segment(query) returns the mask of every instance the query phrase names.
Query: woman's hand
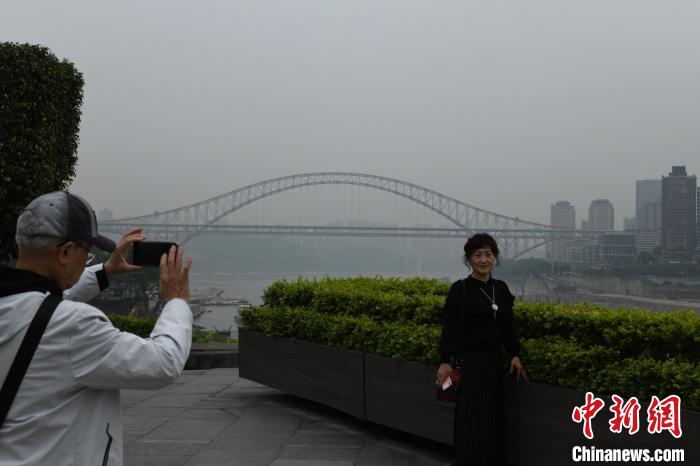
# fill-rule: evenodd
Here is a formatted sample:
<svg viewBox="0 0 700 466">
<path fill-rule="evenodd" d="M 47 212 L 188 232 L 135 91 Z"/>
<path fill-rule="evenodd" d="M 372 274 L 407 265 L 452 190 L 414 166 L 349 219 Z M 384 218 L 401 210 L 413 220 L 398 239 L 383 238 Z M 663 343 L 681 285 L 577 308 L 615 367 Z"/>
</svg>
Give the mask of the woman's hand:
<svg viewBox="0 0 700 466">
<path fill-rule="evenodd" d="M 451 375 L 452 371 L 451 365 L 448 363 L 442 363 L 439 367 L 437 373 L 436 381 L 436 385 L 442 385 L 449 376 Z"/>
<path fill-rule="evenodd" d="M 529 380 L 526 373 L 525 369 L 524 369 L 519 357 L 517 356 L 512 358 L 510 368 L 509 374 L 512 374 L 515 369 L 516 373 L 516 377 L 519 382 L 522 377 L 525 381 Z"/>
</svg>

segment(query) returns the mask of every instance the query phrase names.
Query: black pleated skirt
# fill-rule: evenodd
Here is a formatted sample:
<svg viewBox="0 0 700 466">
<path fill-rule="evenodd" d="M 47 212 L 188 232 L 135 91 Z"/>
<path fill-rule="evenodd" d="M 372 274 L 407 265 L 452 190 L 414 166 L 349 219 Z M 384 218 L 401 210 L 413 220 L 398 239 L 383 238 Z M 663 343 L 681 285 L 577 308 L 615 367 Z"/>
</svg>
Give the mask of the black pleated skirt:
<svg viewBox="0 0 700 466">
<path fill-rule="evenodd" d="M 500 350 L 473 348 L 466 351 L 463 360 L 463 374 L 458 401 L 455 406 L 454 444 L 456 460 L 459 464 L 474 465 L 505 465 L 506 441 L 506 430 L 503 394 L 503 379 Z"/>
</svg>

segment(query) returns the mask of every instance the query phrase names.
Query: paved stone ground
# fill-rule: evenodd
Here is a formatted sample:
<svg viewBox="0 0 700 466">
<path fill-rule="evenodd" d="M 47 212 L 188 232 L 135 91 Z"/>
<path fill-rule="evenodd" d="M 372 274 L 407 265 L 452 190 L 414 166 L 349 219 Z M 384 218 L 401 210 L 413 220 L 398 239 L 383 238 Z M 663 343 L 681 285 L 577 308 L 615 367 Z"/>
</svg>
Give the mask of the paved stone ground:
<svg viewBox="0 0 700 466">
<path fill-rule="evenodd" d="M 187 371 L 173 384 L 158 391 L 122 390 L 122 407 L 125 443 L 124 452 L 126 465 L 196 465 L 349 466 L 450 465 L 450 447 L 363 422 L 328 408 L 240 378 L 236 368 Z"/>
</svg>

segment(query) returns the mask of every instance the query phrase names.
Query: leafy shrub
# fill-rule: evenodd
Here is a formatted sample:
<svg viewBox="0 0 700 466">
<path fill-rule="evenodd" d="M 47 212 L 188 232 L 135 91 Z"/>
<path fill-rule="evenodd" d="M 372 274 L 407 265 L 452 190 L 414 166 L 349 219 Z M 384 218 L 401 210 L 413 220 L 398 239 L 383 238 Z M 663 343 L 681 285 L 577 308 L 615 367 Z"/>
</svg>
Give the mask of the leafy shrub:
<svg viewBox="0 0 700 466">
<path fill-rule="evenodd" d="M 532 380 L 604 394 L 616 393 L 647 400 L 652 393 L 662 397 L 672 393 L 681 395 L 685 409 L 700 409 L 700 318 L 692 311 L 662 313 L 637 309 L 608 309 L 594 304 L 516 303 L 514 312 L 522 346 L 522 356 Z M 299 280 L 274 282 L 265 292 L 263 306 L 240 311 L 248 329 L 276 336 L 293 338 L 348 349 L 430 364 L 437 364 L 442 309 L 449 284 L 419 278 L 407 280 L 359 277 L 348 279 Z"/>
<path fill-rule="evenodd" d="M 245 322 L 247 329 L 261 331 L 268 335 L 292 338 L 347 349 L 383 355 L 394 358 L 434 364 L 439 358 L 436 342 L 439 337 L 440 327 L 411 323 L 381 322 L 365 316 L 330 315 L 300 308 L 279 308 L 259 307 L 241 309 L 241 316 Z"/>
<path fill-rule="evenodd" d="M 524 340 L 522 346 L 522 355 L 531 378 L 536 381 L 603 394 L 619 394 L 625 397 L 635 396 L 647 402 L 653 394 L 662 398 L 671 394 L 681 395 L 684 409 L 700 410 L 700 364 L 670 359 L 661 361 L 646 357 L 621 359 L 614 350 L 599 345 L 587 347 L 576 341 L 551 336 L 546 338 Z"/>
<path fill-rule="evenodd" d="M 692 311 L 679 311 L 666 313 L 636 309 L 607 309 L 595 304 L 568 305 L 551 303 L 519 303 L 515 309 L 516 323 L 520 334 L 529 338 L 539 338 L 552 335 L 570 338 L 589 346 L 601 345 L 615 350 L 619 357 L 646 357 L 661 360 L 673 358 L 688 361 L 698 361 L 700 357 L 700 318 Z"/>
<path fill-rule="evenodd" d="M 154 327 L 156 322 L 156 318 L 142 318 L 126 316 L 118 314 L 110 314 L 108 317 L 115 327 L 124 332 L 132 333 L 143 338 L 148 338 Z"/>
<path fill-rule="evenodd" d="M 75 167 L 77 160 L 78 135 L 83 95 L 83 77 L 69 61 L 59 59 L 45 46 L 0 42 L 0 206 L 0 261 L 11 259 L 16 255 L 16 246 L 14 241 L 16 220 L 24 207 L 34 198 L 41 194 L 67 188 L 75 174 Z"/>
<path fill-rule="evenodd" d="M 133 317 L 116 314 L 110 314 L 108 317 L 115 327 L 124 332 L 132 333 L 143 338 L 149 338 L 157 319 L 153 317 L 145 318 Z M 197 330 L 192 332 L 193 342 L 202 343 L 211 343 L 215 342 L 222 343 L 235 343 L 237 340 L 226 337 L 214 332 Z"/>
<path fill-rule="evenodd" d="M 376 318 L 401 321 L 413 321 L 426 324 L 440 322 L 444 298 L 450 286 L 437 280 L 416 278 L 403 280 L 396 278 L 383 279 L 359 277 L 344 279 L 326 279 L 315 281 L 300 279 L 290 282 L 284 280 L 276 282 L 269 286 L 262 297 L 265 306 L 274 306 L 302 307 L 329 314 L 366 315 Z"/>
<path fill-rule="evenodd" d="M 620 357 L 647 357 L 660 360 L 671 359 L 694 361 L 700 360 L 700 319 L 693 311 L 658 312 L 635 309 L 607 309 L 595 304 L 516 303 L 514 310 L 519 335 L 528 338 L 537 338 L 556 335 L 566 338 L 572 338 L 588 346 L 600 345 L 614 349 Z M 363 315 L 386 321 L 414 322 L 420 324 L 441 324 L 444 300 L 450 285 L 435 280 L 416 278 L 406 280 L 358 277 L 359 278 L 283 281 L 275 282 L 265 291 L 264 306 L 300 307 L 326 314 Z"/>
<path fill-rule="evenodd" d="M 522 358 L 532 380 L 582 390 L 591 390 L 600 394 L 616 393 L 626 397 L 635 396 L 644 401 L 654 394 L 661 397 L 671 394 L 680 394 L 685 409 L 700 409 L 700 364 L 671 359 L 660 361 L 650 358 L 621 358 L 614 349 L 599 345 L 590 346 L 558 336 L 526 339 L 522 343 Z M 254 307 L 240 311 L 248 330 L 259 331 L 272 336 L 293 338 L 305 341 L 428 364 L 437 364 L 439 360 L 437 349 L 441 327 L 407 322 L 380 322 L 365 316 L 331 315 L 301 308 L 286 308 Z"/>
</svg>

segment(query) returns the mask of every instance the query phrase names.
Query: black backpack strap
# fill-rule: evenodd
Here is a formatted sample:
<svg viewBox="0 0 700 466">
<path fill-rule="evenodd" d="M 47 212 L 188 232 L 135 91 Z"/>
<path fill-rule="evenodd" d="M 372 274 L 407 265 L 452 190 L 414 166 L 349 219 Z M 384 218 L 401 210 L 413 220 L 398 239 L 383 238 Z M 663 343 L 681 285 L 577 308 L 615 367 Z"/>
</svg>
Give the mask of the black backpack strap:
<svg viewBox="0 0 700 466">
<path fill-rule="evenodd" d="M 3 424 L 20 386 L 36 350 L 47 326 L 55 310 L 63 298 L 59 295 L 49 294 L 43 301 L 30 324 L 8 373 L 6 378 L 0 391 L 0 429 Z"/>
</svg>

